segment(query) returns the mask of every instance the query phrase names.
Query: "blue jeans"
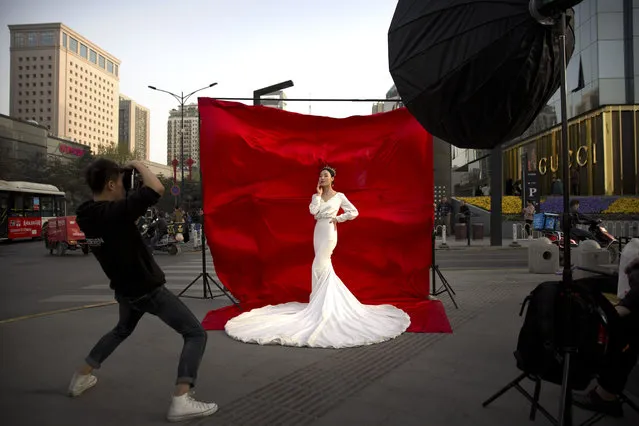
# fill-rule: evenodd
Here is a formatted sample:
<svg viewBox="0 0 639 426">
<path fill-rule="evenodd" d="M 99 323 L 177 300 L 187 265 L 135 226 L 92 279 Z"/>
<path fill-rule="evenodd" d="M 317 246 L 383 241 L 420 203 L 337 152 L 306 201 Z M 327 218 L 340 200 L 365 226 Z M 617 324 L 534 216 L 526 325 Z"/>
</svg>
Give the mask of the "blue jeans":
<svg viewBox="0 0 639 426">
<path fill-rule="evenodd" d="M 178 366 L 176 384 L 188 384 L 195 387 L 197 374 L 206 345 L 207 335 L 200 322 L 183 302 L 163 285 L 141 297 L 135 298 L 129 298 L 116 295 L 116 299 L 119 304 L 119 321 L 115 328 L 101 338 L 91 351 L 86 360 L 87 364 L 98 370 L 104 361 L 131 334 L 144 314 L 149 313 L 154 315 L 183 336 L 184 343 Z"/>
</svg>

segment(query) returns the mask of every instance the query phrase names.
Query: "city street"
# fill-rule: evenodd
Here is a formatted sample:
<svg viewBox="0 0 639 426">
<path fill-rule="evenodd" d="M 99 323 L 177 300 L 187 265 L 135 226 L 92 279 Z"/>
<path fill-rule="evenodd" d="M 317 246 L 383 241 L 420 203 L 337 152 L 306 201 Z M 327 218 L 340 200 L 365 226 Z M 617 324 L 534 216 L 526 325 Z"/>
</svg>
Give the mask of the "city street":
<svg viewBox="0 0 639 426">
<path fill-rule="evenodd" d="M 104 274 L 95 258 L 91 255 L 84 256 L 81 251 L 69 252 L 61 257 L 49 254 L 41 241 L 28 241 L 9 244 L 0 244 L 0 266 L 3 273 L 0 289 L 0 321 L 17 317 L 90 305 L 114 302 L 113 293 Z M 156 260 L 165 272 L 167 279 L 167 288 L 177 293 L 197 277 L 201 270 L 201 253 L 183 252 L 176 256 L 171 256 L 165 253 L 156 253 Z M 202 282 L 200 279 L 186 294 L 191 295 L 202 295 Z M 209 255 L 210 274 L 214 277 L 211 260 Z"/>
<path fill-rule="evenodd" d="M 113 295 L 107 280 L 98 263 L 92 255 L 86 256 L 79 251 L 69 252 L 62 258 L 48 253 L 41 241 L 27 241 L 8 244 L 0 244 L 0 267 L 3 274 L 0 287 L 0 321 L 12 318 L 90 305 L 113 302 Z M 526 249 L 506 250 L 456 249 L 456 250 L 436 250 L 436 261 L 443 273 L 454 270 L 519 269 L 525 269 L 527 265 Z M 186 287 L 201 271 L 201 259 L 200 252 L 183 252 L 175 257 L 164 253 L 156 253 L 156 259 L 165 272 L 167 279 L 167 287 L 177 293 Z M 202 294 L 202 281 L 198 280 L 186 294 L 198 296 Z M 211 258 L 207 251 L 209 272 L 215 278 Z M 214 304 L 224 304 L 228 301 L 221 298 L 213 300 Z M 220 292 L 213 286 L 214 293 Z"/>
<path fill-rule="evenodd" d="M 526 273 L 526 249 L 481 248 L 437 250 L 437 263 L 457 292 L 458 310 L 453 307 L 447 294 L 440 295 L 454 330 L 452 335 L 407 333 L 391 342 L 353 349 L 338 350 L 249 345 L 232 340 L 221 331 L 210 331 L 208 347 L 202 365 L 197 395 L 220 404 L 220 412 L 212 417 L 186 424 L 209 425 L 419 425 L 509 425 L 525 423 L 529 406 L 524 397 L 512 390 L 485 409 L 480 403 L 518 375 L 512 354 L 521 320 L 518 314 L 523 297 L 539 282 L 550 278 Z M 38 241 L 0 245 L 1 287 L 0 334 L 5 382 L 0 395 L 0 408 L 8 425 L 85 425 L 88 418 L 100 426 L 163 424 L 181 338 L 158 320 L 149 315 L 99 372 L 98 386 L 76 401 L 64 396 L 69 377 L 93 342 L 117 321 L 117 306 L 110 305 L 89 309 L 85 307 L 112 302 L 114 298 L 94 257 L 72 252 L 61 258 L 50 255 Z M 157 253 L 157 260 L 166 272 L 169 289 L 178 292 L 200 273 L 200 252 L 185 252 L 175 257 Z M 211 300 L 183 299 L 200 319 L 211 309 L 229 303 L 224 297 Z M 555 414 L 559 387 L 547 385 L 543 388 L 541 402 Z M 637 424 L 638 416 L 627 408 L 624 420 L 603 419 L 600 426 Z M 628 383 L 628 391 L 636 395 L 638 382 L 635 373 Z M 197 296 L 201 290 L 201 281 L 188 292 Z M 576 409 L 576 418 L 582 422 L 588 414 Z M 35 403 L 39 410 L 27 409 Z"/>
<path fill-rule="evenodd" d="M 458 309 L 453 308 L 447 295 L 440 295 L 454 330 L 452 335 L 407 333 L 390 342 L 352 349 L 337 350 L 248 345 L 230 339 L 223 331 L 210 331 L 207 349 L 200 369 L 197 397 L 219 403 L 220 411 L 212 417 L 185 423 L 193 425 L 318 425 L 442 426 L 447 425 L 525 425 L 530 406 L 524 397 L 512 390 L 484 409 L 481 402 L 519 375 L 512 353 L 522 321 L 518 315 L 523 298 L 537 283 L 548 278 L 511 267 L 522 264 L 526 249 L 510 256 L 507 250 L 452 250 L 441 253 L 442 270 L 457 292 Z M 0 322 L 0 344 L 3 363 L 3 383 L 0 400 L 4 423 L 11 426 L 86 425 L 89 420 L 100 426 L 163 425 L 182 339 L 153 316 L 144 317 L 133 335 L 125 341 L 98 372 L 98 386 L 76 400 L 64 394 L 73 370 L 95 341 L 117 321 L 117 306 L 106 306 Z M 95 260 L 73 253 L 60 259 L 47 254 L 37 242 L 1 246 L 3 318 L 113 300 Z M 198 273 L 198 254 L 185 253 L 175 258 L 158 255 L 174 290 L 178 290 Z M 199 319 L 209 310 L 228 302 L 221 298 L 214 301 L 183 299 Z M 544 384 L 540 402 L 556 416 L 559 391 L 558 386 Z M 597 425 L 608 426 L 637 424 L 639 416 L 626 407 L 623 420 L 604 419 Z M 465 262 L 467 270 L 453 267 L 461 259 L 476 258 L 476 262 Z M 630 379 L 628 391 L 637 394 L 637 375 Z M 588 414 L 575 408 L 576 421 L 584 421 Z M 511 266 L 488 271 L 501 262 Z M 503 262 L 511 256 L 521 261 Z M 539 424 L 550 424 L 539 415 Z"/>
</svg>

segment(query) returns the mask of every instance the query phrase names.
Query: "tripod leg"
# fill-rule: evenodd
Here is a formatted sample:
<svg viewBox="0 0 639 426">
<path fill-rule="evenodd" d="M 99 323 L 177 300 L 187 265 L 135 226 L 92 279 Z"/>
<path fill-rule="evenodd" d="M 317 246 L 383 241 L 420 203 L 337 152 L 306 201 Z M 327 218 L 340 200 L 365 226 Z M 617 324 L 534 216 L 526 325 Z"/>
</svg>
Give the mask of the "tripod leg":
<svg viewBox="0 0 639 426">
<path fill-rule="evenodd" d="M 629 405 L 633 410 L 639 414 L 639 406 L 637 406 L 631 399 L 626 396 L 622 394 L 621 393 L 620 398 L 622 404 L 625 403 Z"/>
<path fill-rule="evenodd" d="M 559 418 L 559 426 L 572 426 L 573 423 L 572 418 L 572 393 L 570 387 L 569 378 L 571 354 L 568 350 L 565 355 L 561 394 Z"/>
<path fill-rule="evenodd" d="M 534 395 L 533 397 L 534 401 L 531 405 L 531 410 L 530 415 L 529 417 L 531 421 L 535 420 L 537 408 L 538 408 L 541 389 L 541 380 L 538 378 L 535 379 L 535 384 Z"/>
<path fill-rule="evenodd" d="M 580 426 L 591 426 L 597 423 L 605 417 L 607 415 L 600 413 L 596 413 L 589 417 L 587 420 L 580 424 Z"/>
<path fill-rule="evenodd" d="M 209 298 L 213 299 L 214 298 L 209 282 L 208 272 L 207 274 L 203 274 L 203 287 L 204 299 Z"/>
<path fill-rule="evenodd" d="M 486 407 L 491 403 L 507 392 L 509 390 L 519 384 L 519 382 L 525 378 L 527 374 L 523 373 L 503 388 L 484 402 L 483 401 L 482 407 Z"/>
<path fill-rule="evenodd" d="M 436 270 L 438 276 L 439 276 L 443 286 L 443 290 L 436 293 L 437 294 L 443 293 L 444 291 L 448 293 L 454 305 L 458 310 L 459 308 L 454 296 L 456 294 L 450 285 L 437 266 L 432 267 Z"/>
<path fill-rule="evenodd" d="M 445 287 L 454 295 L 456 295 L 456 293 L 445 277 L 443 275 L 439 269 L 438 267 L 437 269 L 438 275 L 439 275 Z"/>
<path fill-rule="evenodd" d="M 182 290 L 178 295 L 178 297 L 183 295 L 190 287 L 202 277 L 203 277 L 203 274 L 201 272 L 197 277 Z"/>
<path fill-rule="evenodd" d="M 223 285 L 219 283 L 215 280 L 207 273 L 208 277 L 209 280 L 213 282 L 216 287 L 235 305 L 239 307 L 239 303 L 233 299 L 228 291 Z M 210 292 L 210 287 L 209 290 Z"/>
<path fill-rule="evenodd" d="M 538 401 L 535 401 L 534 397 L 527 392 L 520 384 L 516 384 L 515 389 L 519 391 L 533 406 L 536 406 L 536 409 L 540 412 L 555 426 L 558 424 L 558 423 L 547 410 L 538 403 Z"/>
</svg>

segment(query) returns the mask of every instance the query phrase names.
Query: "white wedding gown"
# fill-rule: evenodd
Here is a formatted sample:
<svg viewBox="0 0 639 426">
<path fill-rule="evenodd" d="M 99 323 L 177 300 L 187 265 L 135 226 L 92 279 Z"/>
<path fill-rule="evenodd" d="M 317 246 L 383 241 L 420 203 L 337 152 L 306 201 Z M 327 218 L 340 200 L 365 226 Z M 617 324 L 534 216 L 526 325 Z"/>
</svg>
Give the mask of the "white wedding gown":
<svg viewBox="0 0 639 426">
<path fill-rule="evenodd" d="M 348 289 L 336 274 L 331 263 L 331 256 L 337 243 L 337 232 L 336 225 L 329 222 L 334 217 L 340 222 L 354 219 L 358 214 L 357 210 L 342 193 L 338 193 L 327 201 L 323 201 L 318 195 L 314 195 L 309 208 L 316 219 L 314 235 L 314 244 L 315 256 L 312 267 L 312 287 L 309 304 L 293 302 L 276 305 L 270 305 L 243 313 L 227 322 L 225 329 L 228 335 L 239 341 L 264 345 L 271 344 L 302 347 L 342 348 L 374 344 L 394 338 L 404 332 L 410 324 L 410 317 L 403 311 L 391 305 L 362 305 Z M 341 215 L 337 215 L 341 207 L 345 212 Z"/>
</svg>

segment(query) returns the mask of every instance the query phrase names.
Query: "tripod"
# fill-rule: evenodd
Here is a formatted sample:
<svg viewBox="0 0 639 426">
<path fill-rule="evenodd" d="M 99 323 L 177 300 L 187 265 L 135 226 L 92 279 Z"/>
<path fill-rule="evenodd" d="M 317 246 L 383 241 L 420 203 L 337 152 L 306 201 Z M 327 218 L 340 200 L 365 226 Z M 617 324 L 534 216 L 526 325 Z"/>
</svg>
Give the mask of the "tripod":
<svg viewBox="0 0 639 426">
<path fill-rule="evenodd" d="M 444 293 L 448 293 L 448 294 L 456 308 L 459 309 L 454 296 L 456 295 L 455 291 L 441 272 L 437 264 L 436 265 L 435 255 L 436 247 L 435 249 L 436 235 L 435 231 L 433 231 L 432 238 L 432 262 L 431 267 L 432 277 L 431 296 L 437 296 Z M 437 289 L 437 284 L 436 279 L 437 275 L 440 279 L 443 286 L 439 289 Z"/>
<path fill-rule="evenodd" d="M 203 299 L 213 299 L 219 297 L 226 296 L 231 302 L 237 306 L 239 306 L 238 302 L 234 300 L 230 294 L 223 285 L 219 283 L 214 279 L 211 276 L 207 271 L 206 262 L 205 242 L 204 225 L 204 218 L 202 218 L 201 239 L 201 248 L 202 272 L 178 294 L 178 297 L 196 298 Z M 183 294 L 201 278 L 203 282 L 203 294 L 201 297 L 186 295 Z M 211 281 L 223 294 L 213 295 L 210 283 Z"/>
<path fill-rule="evenodd" d="M 531 402 L 531 408 L 529 416 L 530 421 L 534 421 L 536 417 L 536 411 L 538 410 L 555 426 L 559 424 L 558 420 L 551 415 L 546 409 L 539 404 L 539 400 L 541 391 L 541 385 L 542 379 L 534 374 L 522 373 L 514 380 L 491 397 L 482 404 L 485 407 L 504 394 L 513 387 Z M 605 417 L 605 414 L 599 413 L 594 413 L 579 426 L 591 426 Z M 534 395 L 532 395 L 520 385 L 520 382 L 527 378 L 535 383 L 534 391 Z M 624 394 L 620 394 L 619 399 L 622 404 L 626 404 L 639 413 L 639 407 Z"/>
<path fill-rule="evenodd" d="M 205 299 L 213 299 L 218 297 L 225 296 L 235 305 L 239 307 L 239 303 L 235 300 L 222 284 L 213 279 L 207 271 L 206 262 L 204 217 L 202 215 L 201 220 L 201 233 L 200 237 L 201 250 L 202 272 L 178 294 L 178 297 L 196 298 Z M 183 294 L 192 286 L 201 278 L 203 282 L 203 293 L 202 297 L 192 296 Z M 204 205 L 204 190 L 203 185 L 204 179 L 202 170 L 200 170 L 200 189 L 202 204 L 202 208 Z M 212 282 L 223 294 L 214 295 L 211 289 L 210 282 Z M 200 118 L 198 112 L 198 129 L 199 131 Z M 202 140 L 200 136 L 200 141 Z"/>
</svg>

